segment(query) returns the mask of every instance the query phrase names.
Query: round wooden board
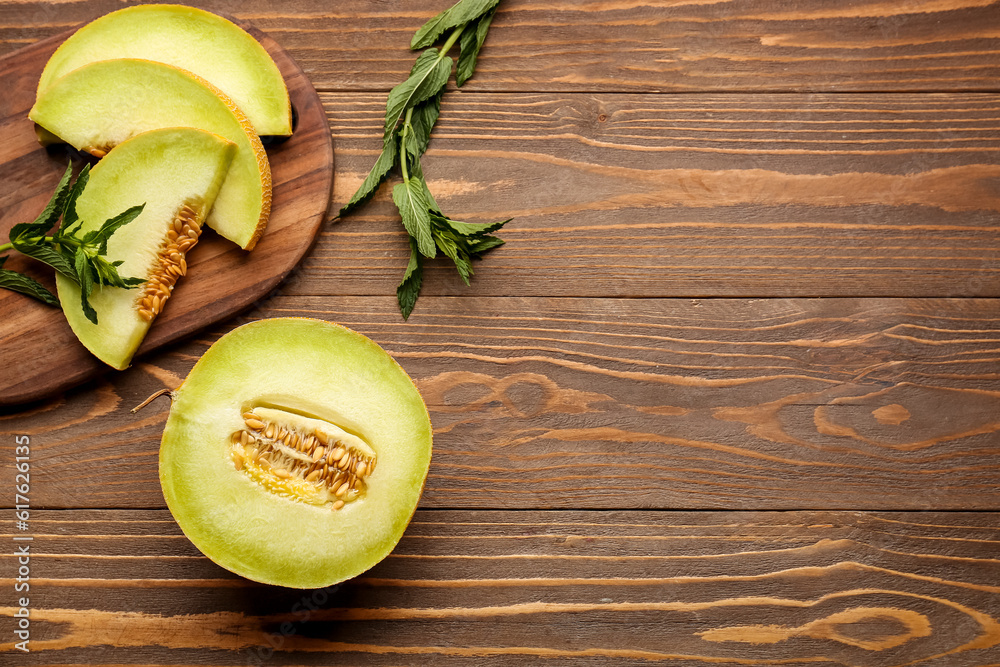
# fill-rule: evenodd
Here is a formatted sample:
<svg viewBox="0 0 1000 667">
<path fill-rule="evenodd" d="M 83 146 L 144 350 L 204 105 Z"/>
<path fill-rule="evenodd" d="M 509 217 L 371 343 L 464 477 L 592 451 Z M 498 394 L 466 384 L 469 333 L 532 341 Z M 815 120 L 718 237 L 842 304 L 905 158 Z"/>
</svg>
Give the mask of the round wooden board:
<svg viewBox="0 0 1000 667">
<path fill-rule="evenodd" d="M 269 225 L 257 246 L 250 254 L 208 230 L 188 257 L 189 273 L 180 283 L 163 313 L 155 321 L 135 358 L 181 339 L 247 308 L 273 290 L 292 270 L 311 247 L 327 213 L 333 185 L 333 149 L 331 133 L 317 93 L 298 65 L 277 43 L 259 30 L 243 25 L 273 57 L 285 79 L 298 120 L 292 138 L 267 146 L 273 181 L 273 200 Z M 37 81 L 50 55 L 73 31 L 68 31 L 0 58 L 0 127 L 0 237 L 5 242 L 12 225 L 34 219 L 43 208 L 66 166 L 67 152 L 40 148 L 27 114 L 34 101 Z M 60 311 L 23 295 L 0 288 L 0 406 L 17 405 L 47 397 L 111 370 L 79 344 Z M 5 268 L 26 272 L 54 291 L 54 281 L 50 270 L 11 252 Z"/>
</svg>

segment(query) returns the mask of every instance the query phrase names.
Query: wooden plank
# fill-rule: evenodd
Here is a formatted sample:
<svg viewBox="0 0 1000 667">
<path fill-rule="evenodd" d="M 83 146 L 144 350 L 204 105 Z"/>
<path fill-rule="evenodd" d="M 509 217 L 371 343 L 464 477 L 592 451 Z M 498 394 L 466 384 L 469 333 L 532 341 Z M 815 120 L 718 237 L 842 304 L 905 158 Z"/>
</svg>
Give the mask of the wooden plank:
<svg viewBox="0 0 1000 667">
<path fill-rule="evenodd" d="M 678 2 L 670 0 L 549 3 L 526 0 L 502 0 L 471 87 L 483 91 L 731 91 L 996 90 L 1000 72 L 1000 4 L 992 0 L 915 0 L 908 2 L 861 0 L 847 5 L 820 0 L 740 2 L 736 0 L 705 2 Z M 270 0 L 203 0 L 190 3 L 237 16 L 272 34 L 306 70 L 317 87 L 326 90 L 387 90 L 404 79 L 415 57 L 407 48 L 412 35 L 423 22 L 452 3 L 448 0 L 435 2 L 362 0 L 334 6 L 320 0 L 275 3 Z M 10 50 L 123 6 L 118 0 L 54 3 L 21 0 L 5 3 L 0 11 L 0 52 Z"/>
<path fill-rule="evenodd" d="M 679 96 L 459 93 L 448 96 L 424 164 L 430 187 L 445 212 L 461 220 L 484 221 L 515 217 L 500 233 L 508 244 L 486 256 L 469 288 L 444 259 L 427 262 L 423 293 L 447 295 L 687 297 L 854 296 L 1000 296 L 1000 202 L 995 185 L 1000 175 L 1000 106 L 996 95 L 691 95 Z M 386 185 L 372 202 L 325 231 L 293 291 L 299 294 L 392 295 L 409 259 L 409 248 Z M 384 95 L 322 94 L 338 148 L 338 170 L 332 210 L 339 210 L 363 179 L 380 151 Z"/>
<path fill-rule="evenodd" d="M 310 316 L 338 322 L 367 335 L 386 348 L 415 379 L 430 409 L 436 445 L 422 508 L 973 509 L 1000 510 L 1000 395 L 995 384 L 1000 373 L 1000 310 L 995 299 L 652 300 L 424 297 L 408 323 L 401 320 L 393 298 L 274 296 L 246 317 Z M 30 435 L 37 463 L 32 472 L 35 507 L 164 507 L 157 477 L 158 442 L 169 405 L 162 399 L 135 416 L 127 411 L 157 389 L 177 387 L 207 346 L 238 321 L 165 353 L 141 359 L 136 368 L 0 419 L 0 461 L 12 461 L 13 435 Z"/>
<path fill-rule="evenodd" d="M 263 586 L 235 577 L 204 559 L 182 535 L 167 511 L 87 511 L 37 511 L 31 519 L 30 600 L 31 654 L 17 656 L 18 664 L 286 664 L 585 665 L 661 663 L 686 667 L 705 665 L 878 665 L 981 666 L 1000 662 L 999 516 L 992 513 L 871 514 L 843 512 L 740 513 L 736 512 L 543 512 L 419 511 L 394 554 L 361 577 L 332 588 L 306 591 Z M 12 606 L 7 597 L 0 610 L 0 651 L 12 651 Z M 12 589 L 17 565 L 10 549 L 0 554 L 4 588 Z"/>
</svg>

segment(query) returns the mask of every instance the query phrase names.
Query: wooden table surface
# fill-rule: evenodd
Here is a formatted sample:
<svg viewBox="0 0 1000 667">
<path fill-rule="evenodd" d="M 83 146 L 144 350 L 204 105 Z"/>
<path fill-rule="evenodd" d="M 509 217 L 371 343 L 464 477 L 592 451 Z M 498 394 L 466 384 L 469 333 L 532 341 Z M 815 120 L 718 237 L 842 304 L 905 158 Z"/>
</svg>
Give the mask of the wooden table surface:
<svg viewBox="0 0 1000 667">
<path fill-rule="evenodd" d="M 988 0 L 502 1 L 473 80 L 449 94 L 423 166 L 443 210 L 474 222 L 514 216 L 468 289 L 443 262 L 427 267 L 422 297 L 408 323 L 397 312 L 393 292 L 407 262 L 408 245 L 385 187 L 360 213 L 326 223 L 317 244 L 288 282 L 242 316 L 60 397 L 0 414 L 4 519 L 0 555 L 0 664 L 93 665 L 724 665 L 1000 665 L 1000 3 Z M 422 504 L 395 553 L 365 575 L 330 589 L 303 592 L 252 584 L 211 564 L 183 537 L 164 505 L 157 477 L 157 449 L 168 406 L 161 400 L 135 416 L 127 410 L 157 389 L 176 387 L 210 343 L 245 320 L 288 315 L 318 317 L 351 326 L 384 346 L 415 379 L 431 411 L 436 447 Z M 331 215 L 347 200 L 377 155 L 385 94 L 411 67 L 410 35 L 449 0 L 233 1 L 196 3 L 247 20 L 286 47 L 321 93 L 337 152 Z M 123 5 L 115 0 L 52 2 L 20 0 L 0 4 L 0 54 L 12 51 Z M 13 446 L 26 435 L 32 448 L 30 593 L 16 593 Z M 15 650 L 18 596 L 30 596 L 30 654 Z"/>
</svg>

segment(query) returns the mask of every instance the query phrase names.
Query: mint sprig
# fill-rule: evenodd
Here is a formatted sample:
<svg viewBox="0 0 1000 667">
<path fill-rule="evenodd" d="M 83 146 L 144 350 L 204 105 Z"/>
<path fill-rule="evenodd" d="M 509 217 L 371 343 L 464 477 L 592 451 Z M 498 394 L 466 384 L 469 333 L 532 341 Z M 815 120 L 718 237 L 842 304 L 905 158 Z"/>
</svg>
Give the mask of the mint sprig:
<svg viewBox="0 0 1000 667">
<path fill-rule="evenodd" d="M 143 209 L 144 205 L 135 206 L 104 222 L 100 228 L 78 235 L 84 221 L 77 214 L 76 203 L 89 181 L 89 165 L 85 165 L 75 182 L 71 182 L 73 168 L 70 163 L 56 188 L 55 192 L 42 212 L 33 222 L 16 224 L 10 231 L 8 243 L 0 245 L 0 253 L 13 249 L 48 265 L 80 286 L 82 305 L 85 315 L 94 324 L 98 323 L 97 314 L 88 300 L 95 286 L 105 285 L 130 289 L 143 283 L 145 279 L 120 276 L 117 268 L 123 261 L 109 262 L 106 258 L 108 241 L 116 231 L 136 218 Z M 0 286 L 32 297 L 52 306 L 60 306 L 58 298 L 37 281 L 23 274 L 2 268 L 9 256 L 0 256 Z M 62 222 L 51 236 L 47 234 L 61 218 Z"/>
<path fill-rule="evenodd" d="M 410 237 L 411 256 L 402 281 L 397 288 L 397 300 L 404 320 L 411 314 L 422 287 L 422 259 L 435 257 L 439 252 L 453 261 L 463 281 L 468 285 L 473 272 L 472 260 L 505 242 L 492 234 L 510 220 L 484 224 L 467 223 L 451 219 L 442 212 L 426 184 L 420 160 L 429 143 L 431 133 L 440 113 L 441 98 L 455 63 L 447 54 L 457 42 L 460 48 L 455 83 L 460 87 L 472 76 L 499 0 L 460 0 L 455 5 L 434 17 L 416 32 L 411 42 L 410 49 L 426 48 L 417 58 L 406 80 L 392 89 L 388 95 L 381 153 L 363 182 L 339 214 L 343 216 L 369 200 L 394 167 L 398 166 L 403 180 L 392 189 L 392 198 L 399 211 L 403 225 Z M 448 33 L 440 49 L 432 47 Z"/>
</svg>

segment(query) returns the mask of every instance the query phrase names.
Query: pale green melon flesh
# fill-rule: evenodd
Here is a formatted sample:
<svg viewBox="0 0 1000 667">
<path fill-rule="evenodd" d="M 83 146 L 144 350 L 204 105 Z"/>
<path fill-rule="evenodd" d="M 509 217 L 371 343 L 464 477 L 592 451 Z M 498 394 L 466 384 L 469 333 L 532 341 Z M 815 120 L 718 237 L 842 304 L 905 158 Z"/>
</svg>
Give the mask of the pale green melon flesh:
<svg viewBox="0 0 1000 667">
<path fill-rule="evenodd" d="M 40 78 L 38 89 L 39 96 L 58 78 L 81 66 L 97 61 L 121 58 L 137 58 L 163 62 L 189 71 L 207 80 L 232 98 L 250 120 L 259 135 L 291 135 L 291 113 L 287 90 L 278 68 L 262 46 L 250 35 L 228 20 L 200 9 L 178 5 L 140 5 L 119 10 L 101 17 L 83 27 L 60 46 L 48 62 Z"/>
<path fill-rule="evenodd" d="M 270 210 L 270 171 L 259 140 L 240 113 L 214 92 L 187 73 L 171 66 L 144 60 L 122 59 L 92 63 L 75 70 L 53 83 L 37 100 L 28 117 L 79 150 L 108 149 L 142 132 L 165 127 L 194 127 L 223 136 L 238 146 L 231 167 L 208 220 L 209 226 L 244 248 L 252 247 L 263 228 Z"/>
<path fill-rule="evenodd" d="M 320 320 L 282 318 L 249 323 L 227 334 L 206 352 L 174 395 L 160 450 L 160 480 L 167 504 L 183 531 L 200 550 L 221 566 L 254 581 L 297 588 L 323 587 L 356 576 L 384 558 L 399 541 L 417 505 L 431 458 L 431 427 L 426 407 L 411 380 L 386 352 L 360 334 Z M 232 434 L 244 428 L 243 412 L 264 406 L 324 420 L 360 436 L 378 456 L 378 465 L 367 479 L 367 492 L 338 510 L 301 502 L 269 492 L 236 469 L 229 453 Z"/>
<path fill-rule="evenodd" d="M 107 261 L 124 260 L 118 268 L 120 276 L 146 278 L 157 261 L 157 253 L 178 211 L 185 205 L 195 206 L 207 212 L 215 199 L 235 150 L 235 145 L 219 136 L 193 128 L 167 128 L 141 134 L 120 144 L 92 169 L 89 182 L 77 202 L 77 212 L 83 222 L 79 236 L 99 227 L 108 219 L 134 206 L 146 204 L 136 219 L 117 230 L 108 243 Z M 80 286 L 64 276 L 56 274 L 58 295 L 67 320 L 79 340 L 99 359 L 118 369 L 126 368 L 151 324 L 138 315 L 137 306 L 143 287 L 128 289 L 96 285 L 89 301 L 98 314 L 98 325 L 91 323 L 82 312 Z"/>
</svg>

